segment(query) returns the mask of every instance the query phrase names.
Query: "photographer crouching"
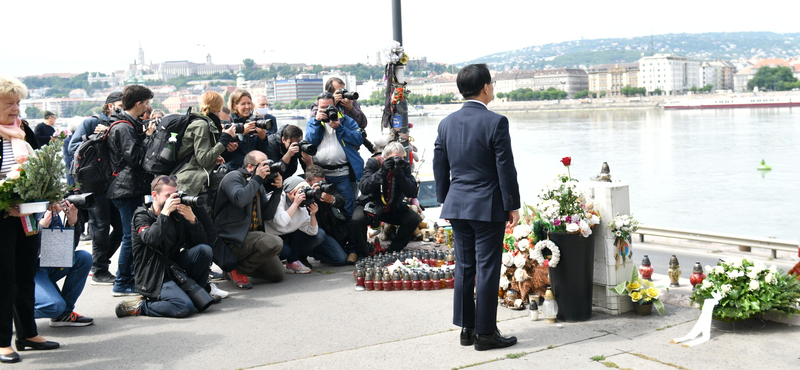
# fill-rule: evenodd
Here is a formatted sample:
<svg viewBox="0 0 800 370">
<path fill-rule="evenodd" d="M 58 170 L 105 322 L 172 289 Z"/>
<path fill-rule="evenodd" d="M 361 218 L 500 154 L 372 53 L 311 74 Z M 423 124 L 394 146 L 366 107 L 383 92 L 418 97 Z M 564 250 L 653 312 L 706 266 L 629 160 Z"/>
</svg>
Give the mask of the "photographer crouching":
<svg viewBox="0 0 800 370">
<path fill-rule="evenodd" d="M 151 207 L 141 206 L 135 212 L 133 218 L 132 253 L 134 265 L 136 291 L 145 298 L 120 302 L 115 309 L 117 317 L 145 315 L 146 316 L 179 318 L 189 316 L 196 307 L 202 312 L 211 302 L 211 298 L 208 294 L 208 275 L 212 258 L 212 249 L 206 242 L 206 233 L 189 205 L 193 198 L 179 193 L 177 187 L 177 177 L 160 176 L 151 182 L 151 194 L 153 201 Z"/>
<path fill-rule="evenodd" d="M 400 227 L 389 248 L 390 251 L 398 251 L 403 249 L 411 239 L 414 231 L 420 220 L 418 215 L 406 205 L 404 197 L 412 198 L 416 197 L 418 189 L 409 165 L 404 159 L 405 151 L 402 145 L 397 142 L 390 142 L 384 149 L 381 156 L 373 157 L 367 160 L 363 176 L 358 184 L 361 194 L 357 201 L 357 205 L 352 220 L 352 227 L 356 244 L 356 253 L 361 257 L 368 255 L 367 237 L 366 233 L 368 224 L 374 227 L 379 226 L 381 221 Z"/>
</svg>

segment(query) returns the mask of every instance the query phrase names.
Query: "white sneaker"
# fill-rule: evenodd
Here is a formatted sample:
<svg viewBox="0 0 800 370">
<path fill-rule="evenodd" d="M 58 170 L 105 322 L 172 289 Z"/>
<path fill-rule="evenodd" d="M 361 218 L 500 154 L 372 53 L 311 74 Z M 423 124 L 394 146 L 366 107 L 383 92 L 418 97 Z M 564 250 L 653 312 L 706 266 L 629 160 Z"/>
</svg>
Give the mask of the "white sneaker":
<svg viewBox="0 0 800 370">
<path fill-rule="evenodd" d="M 209 293 L 212 297 L 217 296 L 221 298 L 222 299 L 227 298 L 229 294 L 229 292 L 222 290 L 218 288 L 217 284 L 213 283 L 210 283 L 210 293 Z"/>
<path fill-rule="evenodd" d="M 310 273 L 312 270 L 303 264 L 299 261 L 294 261 L 296 262 L 288 263 L 286 266 L 286 273 L 306 274 Z"/>
</svg>

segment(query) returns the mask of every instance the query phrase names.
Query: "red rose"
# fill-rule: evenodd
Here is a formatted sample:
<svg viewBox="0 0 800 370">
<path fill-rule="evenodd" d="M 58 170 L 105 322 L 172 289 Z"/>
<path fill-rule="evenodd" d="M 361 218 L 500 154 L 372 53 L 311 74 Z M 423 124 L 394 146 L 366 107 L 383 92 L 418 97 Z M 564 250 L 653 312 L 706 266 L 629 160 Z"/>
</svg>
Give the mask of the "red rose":
<svg viewBox="0 0 800 370">
<path fill-rule="evenodd" d="M 545 260 L 543 264 L 544 267 L 549 268 L 550 264 L 549 261 L 550 261 L 549 259 L 545 259 Z"/>
<path fill-rule="evenodd" d="M 562 164 L 564 164 L 566 166 L 570 166 L 571 164 L 571 157 L 565 157 L 561 159 Z"/>
</svg>

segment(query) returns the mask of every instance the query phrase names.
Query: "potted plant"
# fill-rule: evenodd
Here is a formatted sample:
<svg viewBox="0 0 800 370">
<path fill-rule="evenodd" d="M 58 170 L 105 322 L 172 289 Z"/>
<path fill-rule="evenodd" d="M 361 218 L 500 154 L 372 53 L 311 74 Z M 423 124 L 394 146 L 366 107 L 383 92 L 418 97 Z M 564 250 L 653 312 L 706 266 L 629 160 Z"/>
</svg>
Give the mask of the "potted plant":
<svg viewBox="0 0 800 370">
<path fill-rule="evenodd" d="M 548 255 L 558 257 L 557 265 L 550 261 L 549 277 L 554 295 L 559 306 L 558 319 L 564 321 L 584 321 L 591 318 L 592 308 L 592 288 L 594 253 L 594 237 L 591 229 L 600 222 L 599 214 L 578 185 L 578 181 L 569 174 L 571 158 L 566 156 L 561 161 L 568 170 L 568 175 L 558 175 L 553 184 L 547 186 L 540 194 L 536 209 L 537 219 L 532 225 L 538 242 L 533 252 L 538 260 Z M 553 251 L 554 247 L 558 249 L 558 255 Z"/>
<path fill-rule="evenodd" d="M 66 173 L 66 167 L 60 155 L 63 144 L 63 138 L 58 138 L 30 154 L 25 162 L 20 166 L 19 177 L 14 180 L 13 190 L 25 202 L 20 204 L 20 213 L 36 213 L 45 211 L 49 203 L 54 203 L 62 200 L 68 189 L 66 182 L 61 182 Z"/>
<path fill-rule="evenodd" d="M 713 311 L 713 319 L 730 322 L 741 321 L 769 312 L 791 315 L 799 313 L 798 306 L 800 302 L 800 281 L 794 276 L 785 274 L 773 265 L 769 267 L 762 263 L 740 258 L 729 258 L 715 267 L 705 266 L 707 276 L 693 293 L 690 299 L 693 303 L 699 304 L 701 309 L 705 299 L 712 298 L 712 292 L 718 292 L 722 297 Z"/>
<path fill-rule="evenodd" d="M 630 245 L 632 241 L 631 234 L 636 232 L 639 227 L 639 221 L 635 219 L 632 215 L 621 215 L 617 214 L 613 220 L 607 226 L 612 232 L 615 238 L 615 244 L 617 247 L 617 252 L 615 253 L 616 269 L 618 269 L 620 265 L 620 260 L 623 266 L 627 259 L 632 256 L 632 252 Z"/>
<path fill-rule="evenodd" d="M 661 291 L 664 287 L 656 286 L 650 281 L 641 278 L 635 264 L 632 271 L 630 280 L 621 283 L 609 290 L 619 295 L 628 295 L 634 304 L 634 312 L 640 315 L 649 315 L 652 311 L 654 306 L 659 314 L 663 315 L 664 309 L 664 305 L 659 299 Z"/>
</svg>

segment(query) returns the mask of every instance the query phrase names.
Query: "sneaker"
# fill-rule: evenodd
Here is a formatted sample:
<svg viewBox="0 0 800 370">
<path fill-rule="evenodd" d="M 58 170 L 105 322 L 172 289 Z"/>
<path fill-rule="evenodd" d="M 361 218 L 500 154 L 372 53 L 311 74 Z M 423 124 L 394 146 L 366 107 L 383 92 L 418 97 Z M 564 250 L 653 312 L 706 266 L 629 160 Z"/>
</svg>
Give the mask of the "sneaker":
<svg viewBox="0 0 800 370">
<path fill-rule="evenodd" d="M 127 286 L 123 287 L 119 287 L 115 285 L 113 289 L 112 290 L 112 296 L 116 297 L 129 296 L 135 296 L 140 295 L 140 294 L 136 292 L 135 287 L 132 285 Z"/>
<path fill-rule="evenodd" d="M 55 318 L 51 318 L 50 323 L 50 327 L 60 327 L 71 326 L 75 327 L 80 326 L 87 326 L 93 324 L 93 319 L 88 317 L 83 316 L 74 312 L 68 314 L 64 314 L 60 316 Z"/>
<path fill-rule="evenodd" d="M 113 285 L 116 279 L 116 276 L 112 274 L 107 270 L 99 270 L 92 274 L 92 280 L 91 285 Z"/>
<path fill-rule="evenodd" d="M 79 238 L 81 242 L 82 241 L 90 241 L 92 240 L 90 236 L 86 234 L 81 234 Z"/>
<path fill-rule="evenodd" d="M 229 294 L 229 292 L 222 290 L 218 288 L 217 284 L 213 283 L 209 283 L 210 289 L 210 293 L 209 293 L 212 297 L 213 298 L 219 297 L 221 299 L 227 298 Z"/>
<path fill-rule="evenodd" d="M 286 266 L 286 273 L 306 274 L 310 273 L 312 270 L 304 265 L 299 261 L 294 261 L 296 262 L 288 263 Z"/>
<path fill-rule="evenodd" d="M 312 264 L 308 261 L 307 257 L 303 257 L 298 260 L 298 261 L 302 263 L 302 264 L 310 269 L 314 268 L 313 267 Z"/>
<path fill-rule="evenodd" d="M 141 313 L 141 307 L 144 301 L 143 299 L 139 298 L 140 299 L 129 300 L 123 301 L 118 304 L 115 309 L 116 317 L 121 318 L 127 316 L 139 316 Z"/>
<path fill-rule="evenodd" d="M 224 279 L 224 274 L 219 272 L 214 271 L 210 271 L 209 274 L 209 281 L 223 281 Z"/>
<path fill-rule="evenodd" d="M 236 288 L 241 290 L 252 289 L 252 285 L 249 281 L 246 275 L 239 273 L 237 269 L 225 273 L 225 277 L 233 283 Z"/>
</svg>

